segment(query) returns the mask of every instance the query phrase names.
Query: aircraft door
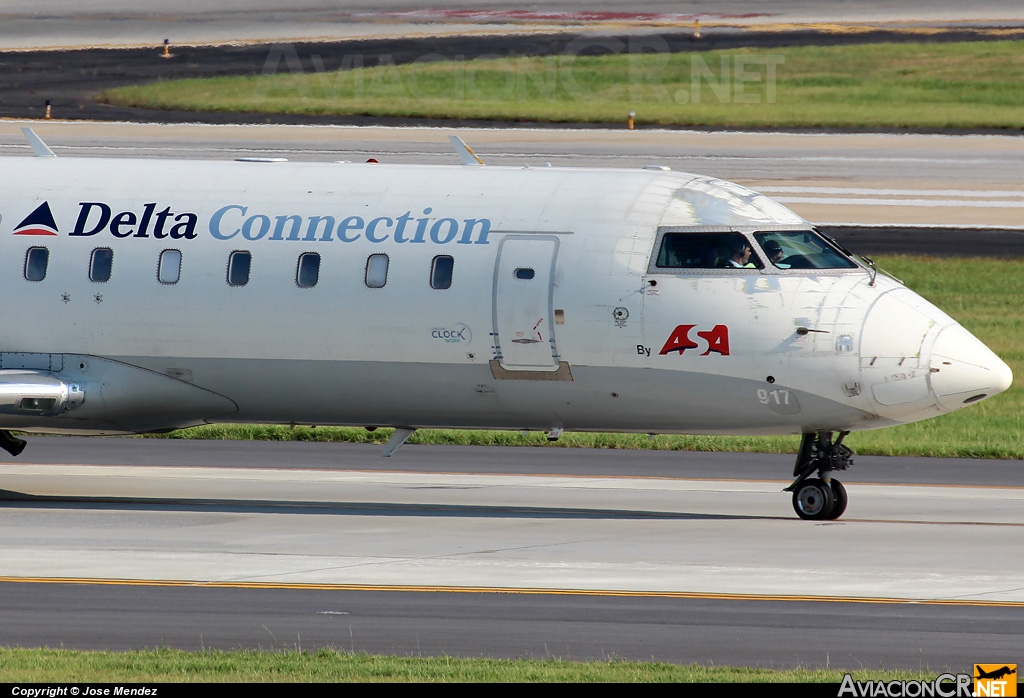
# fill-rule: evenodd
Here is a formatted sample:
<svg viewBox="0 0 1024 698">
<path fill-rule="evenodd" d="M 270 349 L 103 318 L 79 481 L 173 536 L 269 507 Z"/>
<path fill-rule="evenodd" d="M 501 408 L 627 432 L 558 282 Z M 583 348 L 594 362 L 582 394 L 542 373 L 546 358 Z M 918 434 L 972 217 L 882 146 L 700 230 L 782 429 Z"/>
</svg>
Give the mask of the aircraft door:
<svg viewBox="0 0 1024 698">
<path fill-rule="evenodd" d="M 555 340 L 553 316 L 553 279 L 559 240 L 553 236 L 511 236 L 503 238 L 499 246 L 493 285 L 493 335 L 495 356 L 505 370 L 554 371 L 558 369 L 558 357 Z"/>
</svg>

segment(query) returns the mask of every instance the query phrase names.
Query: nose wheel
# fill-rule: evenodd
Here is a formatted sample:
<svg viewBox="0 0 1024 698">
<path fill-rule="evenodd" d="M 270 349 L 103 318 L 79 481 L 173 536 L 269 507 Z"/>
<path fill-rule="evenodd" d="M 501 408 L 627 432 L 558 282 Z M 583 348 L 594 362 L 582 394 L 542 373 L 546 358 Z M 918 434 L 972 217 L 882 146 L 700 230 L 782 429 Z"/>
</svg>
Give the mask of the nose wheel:
<svg viewBox="0 0 1024 698">
<path fill-rule="evenodd" d="M 807 478 L 793 492 L 793 507 L 799 517 L 806 520 L 836 520 L 845 512 L 848 501 L 847 491 L 840 481 L 833 479 L 827 482 L 818 478 Z"/>
<path fill-rule="evenodd" d="M 820 433 L 804 435 L 794 471 L 795 482 L 785 490 L 792 492 L 793 508 L 799 517 L 806 520 L 836 520 L 845 512 L 848 502 L 847 491 L 841 482 L 831 477 L 833 471 L 847 469 L 852 463 L 852 451 L 841 443 L 848 432 L 842 432 L 833 443 L 831 432 Z M 812 476 L 817 470 L 817 478 Z"/>
<path fill-rule="evenodd" d="M 835 504 L 835 496 L 830 486 L 822 480 L 815 478 L 807 478 L 793 492 L 793 507 L 800 518 L 808 520 L 820 520 L 825 519 L 831 514 Z"/>
</svg>

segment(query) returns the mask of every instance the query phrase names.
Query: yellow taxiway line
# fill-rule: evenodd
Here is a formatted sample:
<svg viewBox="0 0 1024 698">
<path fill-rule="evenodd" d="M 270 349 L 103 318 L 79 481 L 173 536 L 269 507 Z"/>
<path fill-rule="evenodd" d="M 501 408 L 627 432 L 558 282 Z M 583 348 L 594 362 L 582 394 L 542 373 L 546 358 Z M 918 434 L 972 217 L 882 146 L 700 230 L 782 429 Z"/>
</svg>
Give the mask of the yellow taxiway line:
<svg viewBox="0 0 1024 698">
<path fill-rule="evenodd" d="M 581 589 L 556 589 L 521 587 L 337 584 L 249 582 L 127 579 L 64 577 L 28 577 L 0 576 L 0 583 L 66 584 L 157 587 L 188 587 L 289 590 L 304 591 L 378 591 L 436 593 L 551 595 L 567 595 L 601 597 L 664 598 L 739 601 L 814 602 L 961 606 L 984 607 L 1011 607 L 1024 608 L 1024 601 L 993 601 L 969 599 L 921 599 L 890 597 L 869 597 L 814 595 L 744 594 L 702 592 Z"/>
</svg>

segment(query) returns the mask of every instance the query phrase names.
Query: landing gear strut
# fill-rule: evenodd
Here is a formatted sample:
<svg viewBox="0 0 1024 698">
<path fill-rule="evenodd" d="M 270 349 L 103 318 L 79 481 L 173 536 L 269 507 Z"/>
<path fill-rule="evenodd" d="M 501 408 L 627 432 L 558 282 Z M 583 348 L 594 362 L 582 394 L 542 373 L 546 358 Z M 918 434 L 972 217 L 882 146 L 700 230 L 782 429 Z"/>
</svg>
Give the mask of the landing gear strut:
<svg viewBox="0 0 1024 698">
<path fill-rule="evenodd" d="M 833 441 L 831 432 L 804 434 L 794 470 L 795 481 L 784 490 L 793 493 L 793 507 L 800 518 L 810 520 L 836 520 L 846 511 L 848 498 L 845 486 L 831 476 L 833 471 L 847 469 L 852 463 L 853 451 L 841 443 L 849 432 L 844 431 Z M 816 471 L 818 477 L 810 477 Z"/>
</svg>

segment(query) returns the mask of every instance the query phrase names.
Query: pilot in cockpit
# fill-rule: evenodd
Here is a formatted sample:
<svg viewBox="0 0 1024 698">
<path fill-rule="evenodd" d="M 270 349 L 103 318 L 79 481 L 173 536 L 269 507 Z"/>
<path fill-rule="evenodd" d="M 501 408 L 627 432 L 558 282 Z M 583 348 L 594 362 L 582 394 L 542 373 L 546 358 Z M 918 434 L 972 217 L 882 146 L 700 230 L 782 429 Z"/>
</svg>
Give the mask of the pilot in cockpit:
<svg viewBox="0 0 1024 698">
<path fill-rule="evenodd" d="M 737 268 L 754 268 L 756 265 L 751 261 L 752 251 L 750 244 L 745 239 L 732 248 L 732 253 L 727 262 L 727 266 Z"/>
<path fill-rule="evenodd" d="M 768 240 L 764 245 L 765 252 L 770 260 L 776 267 L 783 268 L 789 268 L 791 265 L 782 262 L 786 255 L 780 243 L 776 240 Z"/>
</svg>

